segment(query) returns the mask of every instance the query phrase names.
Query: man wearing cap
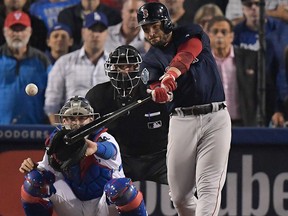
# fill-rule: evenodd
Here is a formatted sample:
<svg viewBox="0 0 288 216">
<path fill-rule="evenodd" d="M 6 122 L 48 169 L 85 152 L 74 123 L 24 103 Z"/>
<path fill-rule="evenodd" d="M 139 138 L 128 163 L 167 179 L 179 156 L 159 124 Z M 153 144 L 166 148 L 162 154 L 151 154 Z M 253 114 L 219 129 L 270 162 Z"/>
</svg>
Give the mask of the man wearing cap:
<svg viewBox="0 0 288 216">
<path fill-rule="evenodd" d="M 21 11 L 15 11 L 8 14 L 5 20 L 3 31 L 6 41 L 6 43 L 0 47 L 0 99 L 1 103 L 0 108 L 2 115 L 0 119 L 0 124 L 40 124 L 47 123 L 47 119 L 43 109 L 44 103 L 44 93 L 46 88 L 48 72 L 50 69 L 50 63 L 47 57 L 40 51 L 27 45 L 31 35 L 31 22 L 29 16 L 25 13 Z M 25 88 L 28 83 L 33 83 L 37 85 L 39 90 L 37 95 L 33 97 L 28 96 L 25 92 Z"/>
<path fill-rule="evenodd" d="M 34 16 L 30 14 L 28 10 L 30 2 L 31 1 L 25 0 L 4 0 L 2 5 L 1 3 L 0 6 L 0 29 L 3 29 L 4 25 L 4 21 L 6 17 L 10 12 L 17 11 L 22 11 L 26 13 L 29 17 L 31 21 L 32 34 L 29 42 L 31 46 L 40 50 L 44 52 L 47 48 L 46 41 L 47 34 L 47 30 L 45 25 L 43 21 Z M 0 45 L 3 45 L 5 42 L 5 38 L 2 31 L 0 31 Z"/>
<path fill-rule="evenodd" d="M 93 12 L 85 16 L 85 18 L 82 30 L 83 44 L 82 48 L 61 57 L 55 63 L 49 75 L 45 98 L 45 111 L 48 115 L 51 123 L 54 123 L 54 114 L 58 112 L 61 107 L 66 100 L 74 95 L 85 96 L 88 90 L 97 84 L 109 81 L 109 77 L 105 75 L 104 64 L 109 54 L 104 51 L 104 46 L 107 36 L 108 21 L 106 16 L 102 13 Z"/>
<path fill-rule="evenodd" d="M 108 24 L 109 26 L 114 25 L 115 25 L 121 22 L 121 17 L 119 11 L 110 7 L 100 3 L 100 0 L 81 0 L 81 2 L 80 3 L 70 7 L 64 9 L 59 13 L 58 17 L 58 21 L 67 25 L 71 28 L 73 35 L 74 43 L 72 48 L 73 50 L 78 49 L 82 46 L 83 42 L 82 33 L 81 35 L 81 30 L 83 26 L 83 21 L 85 21 L 85 15 L 86 15 L 93 12 L 100 12 L 106 15 L 107 16 Z"/>
<path fill-rule="evenodd" d="M 60 23 L 56 23 L 49 31 L 47 37 L 47 44 L 49 48 L 45 53 L 48 57 L 53 65 L 56 61 L 58 59 L 69 52 L 69 48 L 72 46 L 73 42 L 72 34 L 71 29 L 67 25 Z"/>
</svg>

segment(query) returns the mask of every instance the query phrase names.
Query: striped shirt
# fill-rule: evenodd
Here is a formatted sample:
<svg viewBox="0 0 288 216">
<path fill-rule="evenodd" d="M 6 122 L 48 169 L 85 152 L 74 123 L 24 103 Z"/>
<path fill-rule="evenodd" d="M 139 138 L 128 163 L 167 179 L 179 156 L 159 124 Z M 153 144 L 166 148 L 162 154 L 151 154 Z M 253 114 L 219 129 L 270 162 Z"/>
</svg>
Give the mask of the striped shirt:
<svg viewBox="0 0 288 216">
<path fill-rule="evenodd" d="M 65 101 L 73 96 L 77 95 L 85 97 L 88 90 L 97 84 L 109 81 L 109 77 L 105 75 L 104 64 L 109 55 L 105 51 L 98 61 L 96 65 L 91 62 L 88 58 L 85 53 L 84 46 L 80 49 L 65 55 L 59 58 L 54 65 L 48 77 L 48 82 L 46 91 L 45 108 L 44 106 L 45 111 L 48 115 L 52 114 L 57 113 Z"/>
</svg>

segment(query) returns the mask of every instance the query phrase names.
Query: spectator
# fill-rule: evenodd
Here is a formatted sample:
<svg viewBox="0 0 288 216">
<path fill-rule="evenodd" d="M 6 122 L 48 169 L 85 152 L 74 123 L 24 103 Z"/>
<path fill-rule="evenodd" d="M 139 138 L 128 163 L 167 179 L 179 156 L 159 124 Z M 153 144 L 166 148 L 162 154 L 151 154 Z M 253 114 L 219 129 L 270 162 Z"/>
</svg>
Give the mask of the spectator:
<svg viewBox="0 0 288 216">
<path fill-rule="evenodd" d="M 106 5 L 119 11 L 121 11 L 123 3 L 124 0 L 100 0 L 100 2 Z"/>
<path fill-rule="evenodd" d="M 66 8 L 59 13 L 58 18 L 58 22 L 68 25 L 71 28 L 73 36 L 74 42 L 72 49 L 74 50 L 80 48 L 82 45 L 83 40 L 81 36 L 81 31 L 83 24 L 83 20 L 84 16 L 94 11 L 103 13 L 107 16 L 108 20 L 108 26 L 115 25 L 121 22 L 121 19 L 120 12 L 107 6 L 100 3 L 100 0 L 81 0 L 81 2 L 80 3 L 70 7 Z"/>
<path fill-rule="evenodd" d="M 227 3 L 228 5 L 228 0 L 185 0 L 184 4 L 184 8 L 186 8 L 188 9 L 187 12 L 192 18 L 193 21 L 195 18 L 196 12 L 203 6 L 209 4 L 216 4 L 221 11 L 223 15 L 226 9 Z"/>
<path fill-rule="evenodd" d="M 208 35 L 210 39 L 210 43 L 213 55 L 216 61 L 217 66 L 221 77 L 224 89 L 227 106 L 232 122 L 232 126 L 240 124 L 241 126 L 241 118 L 239 96 L 239 92 L 237 80 L 237 71 L 235 59 L 236 59 L 234 49 L 232 44 L 234 36 L 232 23 L 226 18 L 222 16 L 216 16 L 208 22 L 207 27 Z"/>
<path fill-rule="evenodd" d="M 194 23 L 198 24 L 202 27 L 204 31 L 207 31 L 207 25 L 210 19 L 211 20 L 213 17 L 218 16 L 223 16 L 223 14 L 219 7 L 215 4 L 211 4 L 213 3 L 204 5 L 197 10 L 195 14 L 194 21 Z"/>
<path fill-rule="evenodd" d="M 63 9 L 76 4 L 80 2 L 80 0 L 38 0 L 31 4 L 29 10 L 31 14 L 32 15 L 39 18 L 41 20 L 45 23 L 46 27 L 48 30 L 53 27 L 56 23 L 58 19 L 58 16 L 59 12 L 63 10 Z"/>
<path fill-rule="evenodd" d="M 29 14 L 28 5 L 28 0 L 17 0 L 19 1 L 11 0 L 4 0 L 4 4 L 0 6 L 0 29 L 3 29 L 4 21 L 7 14 L 13 11 L 19 10 L 24 12 L 29 15 L 31 21 L 32 33 L 31 37 L 29 42 L 31 46 L 40 50 L 44 52 L 47 48 L 46 42 L 47 30 L 43 21 L 34 16 Z M 1 45 L 5 43 L 5 39 L 2 31 L 1 30 L 0 37 L 0 45 Z"/>
<path fill-rule="evenodd" d="M 241 0 L 229 0 L 229 1 L 226 8 L 225 15 L 229 20 L 231 20 L 234 26 L 238 24 L 239 22 L 243 21 L 244 17 L 243 16 Z"/>
<path fill-rule="evenodd" d="M 73 42 L 72 33 L 70 28 L 64 24 L 58 23 L 57 23 L 49 30 L 47 40 L 47 44 L 49 48 L 50 49 L 46 51 L 46 54 L 50 60 L 53 66 L 57 59 L 66 54 L 69 52 L 69 48 L 72 46 Z"/>
<path fill-rule="evenodd" d="M 117 10 L 121 11 L 121 10 L 123 6 L 123 2 L 124 4 L 125 0 L 100 0 L 100 2 L 108 6 L 116 9 Z M 156 1 L 158 0 L 146 0 L 146 2 Z"/>
<path fill-rule="evenodd" d="M 259 22 L 259 10 L 260 0 L 242 0 L 242 8 L 245 19 L 241 22 L 235 26 L 234 30 L 235 36 L 233 44 L 239 47 L 246 49 L 255 50 L 255 51 L 259 50 L 260 47 L 258 38 Z M 268 16 L 266 16 L 265 25 L 265 36 L 268 37 L 270 33 L 276 31 L 280 25 L 282 25 L 281 21 L 277 19 L 272 18 Z"/>
<path fill-rule="evenodd" d="M 109 77 L 105 75 L 104 66 L 105 61 L 108 57 L 108 53 L 104 52 L 104 46 L 107 36 L 108 21 L 106 16 L 102 13 L 94 12 L 85 16 L 85 21 L 82 30 L 82 34 L 84 42 L 82 48 L 59 58 L 54 65 L 48 78 L 48 82 L 46 91 L 45 110 L 49 118 L 51 123 L 55 123 L 54 114 L 58 112 L 61 107 L 66 100 L 74 95 L 84 96 L 90 88 L 97 84 L 109 81 Z"/>
<path fill-rule="evenodd" d="M 219 70 L 221 77 L 224 89 L 228 110 L 231 117 L 232 126 L 257 126 L 257 86 L 257 57 L 258 55 L 256 51 L 247 50 L 235 47 L 232 44 L 234 36 L 232 22 L 227 18 L 223 16 L 217 16 L 210 20 L 207 26 L 212 52 Z"/>
<path fill-rule="evenodd" d="M 179 25 L 183 25 L 190 24 L 193 22 L 193 17 L 187 13 L 188 10 L 184 8 L 184 1 L 186 0 L 159 0 L 159 2 L 165 5 L 168 9 L 173 23 L 175 27 Z"/>
<path fill-rule="evenodd" d="M 108 27 L 108 38 L 106 42 L 105 49 L 105 50 L 109 52 L 109 53 L 115 50 L 118 46 L 126 44 L 127 45 L 129 44 L 135 47 L 143 55 L 145 54 L 144 41 L 145 41 L 144 36 L 144 34 L 141 28 L 138 28 L 137 15 L 137 10 L 140 6 L 144 4 L 145 2 L 141 0 L 125 0 L 123 6 L 122 11 L 121 9 L 122 22 L 116 25 Z"/>
<path fill-rule="evenodd" d="M 285 58 L 285 51 L 287 54 L 288 38 L 287 36 L 288 32 L 288 23 L 282 21 L 281 23 L 274 32 L 267 36 L 266 43 L 267 41 L 267 50 L 269 51 L 266 58 L 267 68 L 267 73 L 274 77 L 274 80 L 276 80 L 276 85 L 277 95 L 276 101 L 275 112 L 272 117 L 272 122 L 273 126 L 277 127 L 281 127 L 285 126 L 284 122 L 288 120 L 288 85 L 286 73 L 286 68 L 287 62 L 284 60 L 287 59 L 287 55 Z"/>
<path fill-rule="evenodd" d="M 119 146 L 114 137 L 107 133 L 105 128 L 100 128 L 81 140 L 67 145 L 63 140 L 64 135 L 72 129 L 74 130 L 84 126 L 93 121 L 95 113 L 88 102 L 83 97 L 75 96 L 66 102 L 59 113 L 62 126 L 54 131 L 50 137 L 46 142 L 47 146 L 43 159 L 40 163 L 35 163 L 30 157 L 24 160 L 19 169 L 20 173 L 25 173 L 25 180 L 21 189 L 21 198 L 23 207 L 27 216 L 38 216 L 42 215 L 51 216 L 53 208 L 59 216 L 108 216 L 109 209 L 108 203 L 115 209 L 115 205 L 111 205 L 116 203 L 119 213 L 116 215 L 127 216 L 132 215 L 147 216 L 146 210 L 142 194 L 135 188 L 130 179 L 124 177 Z"/>
<path fill-rule="evenodd" d="M 235 36 L 233 44 L 237 46 L 246 49 L 255 50 L 253 51 L 258 51 L 260 47 L 258 37 L 259 24 L 260 10 L 259 11 L 260 0 L 241 0 L 242 4 L 242 9 L 244 16 L 244 21 L 241 22 L 235 26 L 234 30 Z M 265 27 L 265 31 L 266 35 L 270 33 L 274 29 L 271 29 L 275 26 L 272 24 L 273 20 L 269 18 L 266 22 Z"/>
<path fill-rule="evenodd" d="M 273 17 L 278 18 L 286 22 L 288 22 L 288 0 L 265 0 L 266 6 L 266 14 L 269 16 Z"/>
<path fill-rule="evenodd" d="M 286 37 L 288 29 L 287 23 L 277 19 L 267 16 L 265 16 L 265 36 L 266 40 L 264 44 L 267 50 L 269 50 L 269 55 L 267 52 L 266 59 L 266 76 L 268 76 L 266 80 L 267 89 L 266 90 L 267 103 L 270 103 L 270 106 L 267 106 L 266 113 L 267 118 L 272 116 L 274 112 L 283 111 L 281 107 L 285 98 L 288 93 L 288 87 L 286 81 L 283 59 L 284 48 L 285 48 L 288 42 Z M 245 19 L 234 27 L 234 39 L 233 44 L 238 47 L 249 50 L 258 51 L 260 48 L 259 35 L 258 30 L 259 32 L 260 7 L 260 0 L 242 0 L 242 8 Z"/>
<path fill-rule="evenodd" d="M 288 20 L 288 9 L 287 11 L 288 1 L 286 0 L 265 0 L 265 7 L 266 15 L 277 18 L 282 19 L 282 20 L 287 22 Z M 226 9 L 225 16 L 231 20 L 232 20 L 233 24 L 235 25 L 244 20 L 241 2 L 241 0 L 230 0 L 228 4 Z"/>
<path fill-rule="evenodd" d="M 5 19 L 3 31 L 6 43 L 0 47 L 0 94 L 1 104 L 0 108 L 2 115 L 0 119 L 0 124 L 43 124 L 48 122 L 43 108 L 44 104 L 44 95 L 47 82 L 47 78 L 50 65 L 48 58 L 43 53 L 36 49 L 29 46 L 28 42 L 32 32 L 30 19 L 28 15 L 21 11 L 15 11 L 8 14 Z M 25 88 L 28 83 L 33 83 L 37 85 L 39 90 L 37 96 L 29 97 L 25 92 Z"/>
<path fill-rule="evenodd" d="M 125 175 L 135 181 L 147 180 L 157 182 L 163 184 L 167 184 L 167 174 L 166 159 L 168 136 L 168 130 L 169 116 L 164 104 L 157 104 L 150 101 L 131 111 L 117 120 L 109 124 L 109 131 L 119 142 Z M 129 45 L 122 45 L 116 49 L 110 55 L 105 64 L 105 70 L 110 78 L 110 82 L 99 84 L 88 91 L 86 97 L 94 109 L 102 115 L 112 112 L 140 99 L 147 97 L 146 88 L 144 84 L 140 81 L 140 73 L 139 69 L 142 59 L 139 52 L 133 47 Z"/>
</svg>

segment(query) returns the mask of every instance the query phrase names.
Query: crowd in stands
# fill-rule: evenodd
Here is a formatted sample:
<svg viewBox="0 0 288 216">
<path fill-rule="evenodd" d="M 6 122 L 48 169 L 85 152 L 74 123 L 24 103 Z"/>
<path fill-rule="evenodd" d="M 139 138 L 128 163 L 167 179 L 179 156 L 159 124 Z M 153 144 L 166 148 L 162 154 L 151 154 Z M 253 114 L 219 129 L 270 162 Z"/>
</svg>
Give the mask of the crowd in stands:
<svg viewBox="0 0 288 216">
<path fill-rule="evenodd" d="M 266 105 L 265 126 L 284 127 L 288 117 L 288 12 L 288 0 L 114 0 L 0 0 L 0 95 L 2 116 L 0 120 L 0 124 L 55 124 L 54 114 L 57 113 L 67 99 L 75 95 L 85 96 L 89 89 L 98 84 L 109 81 L 109 77 L 105 74 L 104 63 L 110 52 L 121 45 L 132 45 L 144 56 L 151 46 L 144 38 L 143 30 L 137 26 L 137 9 L 146 2 L 158 1 L 166 5 L 169 11 L 175 27 L 192 23 L 198 23 L 209 36 L 211 48 L 221 76 L 226 96 L 227 107 L 230 114 L 233 126 L 258 126 L 259 94 L 259 51 L 262 45 L 265 50 L 265 65 L 264 69 L 265 81 L 265 97 Z M 260 7 L 265 7 L 264 44 L 259 41 Z M 31 97 L 25 94 L 25 86 L 29 83 L 35 83 L 39 90 L 38 95 Z M 265 1 L 265 5 L 260 4 Z"/>
</svg>

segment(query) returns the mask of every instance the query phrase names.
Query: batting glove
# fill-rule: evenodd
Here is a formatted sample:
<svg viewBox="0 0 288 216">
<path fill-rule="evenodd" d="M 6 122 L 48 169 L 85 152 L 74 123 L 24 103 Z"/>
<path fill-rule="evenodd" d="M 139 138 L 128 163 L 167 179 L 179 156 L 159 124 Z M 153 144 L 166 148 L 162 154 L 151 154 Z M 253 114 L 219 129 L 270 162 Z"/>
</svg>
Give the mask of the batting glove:
<svg viewBox="0 0 288 216">
<path fill-rule="evenodd" d="M 161 80 L 161 87 L 166 89 L 168 91 L 166 92 L 171 92 L 175 90 L 177 88 L 177 84 L 175 80 L 181 75 L 181 72 L 175 67 L 170 67 L 166 73 L 161 77 L 160 78 L 159 80 Z"/>
<path fill-rule="evenodd" d="M 173 96 L 172 92 L 167 92 L 165 88 L 159 87 L 153 90 L 149 89 L 147 89 L 147 93 L 150 93 L 152 96 L 152 100 L 155 102 L 160 103 L 164 103 L 171 102 L 173 100 Z"/>
</svg>

